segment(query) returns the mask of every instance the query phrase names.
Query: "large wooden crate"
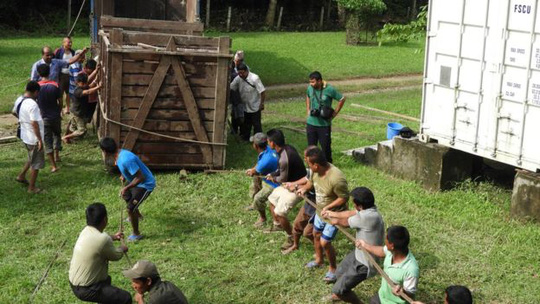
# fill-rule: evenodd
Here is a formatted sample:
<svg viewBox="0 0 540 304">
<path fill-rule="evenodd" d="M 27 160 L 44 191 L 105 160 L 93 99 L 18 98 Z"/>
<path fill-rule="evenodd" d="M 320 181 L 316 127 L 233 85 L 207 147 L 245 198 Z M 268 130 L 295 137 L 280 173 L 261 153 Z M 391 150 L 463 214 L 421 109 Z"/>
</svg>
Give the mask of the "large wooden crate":
<svg viewBox="0 0 540 304">
<path fill-rule="evenodd" d="M 133 151 L 151 168 L 192 168 L 197 169 L 222 168 L 225 162 L 226 122 L 230 52 L 230 37 L 213 38 L 130 31 L 111 29 L 108 34 L 102 32 L 101 59 L 104 66 L 104 81 L 105 85 L 100 94 L 101 116 L 99 122 L 99 135 L 113 137 L 124 148 Z"/>
</svg>

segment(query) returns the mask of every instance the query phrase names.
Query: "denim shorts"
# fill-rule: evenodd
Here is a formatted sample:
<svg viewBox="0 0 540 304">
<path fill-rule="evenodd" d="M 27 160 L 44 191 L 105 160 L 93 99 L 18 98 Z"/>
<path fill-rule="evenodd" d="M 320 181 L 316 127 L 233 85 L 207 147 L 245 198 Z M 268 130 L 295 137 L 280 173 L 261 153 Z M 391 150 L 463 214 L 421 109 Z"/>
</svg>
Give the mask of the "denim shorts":
<svg viewBox="0 0 540 304">
<path fill-rule="evenodd" d="M 314 230 L 318 232 L 322 232 L 322 238 L 329 242 L 330 242 L 336 237 L 338 230 L 338 228 L 332 225 L 325 222 L 316 214 L 315 215 L 313 226 L 314 226 Z"/>
</svg>

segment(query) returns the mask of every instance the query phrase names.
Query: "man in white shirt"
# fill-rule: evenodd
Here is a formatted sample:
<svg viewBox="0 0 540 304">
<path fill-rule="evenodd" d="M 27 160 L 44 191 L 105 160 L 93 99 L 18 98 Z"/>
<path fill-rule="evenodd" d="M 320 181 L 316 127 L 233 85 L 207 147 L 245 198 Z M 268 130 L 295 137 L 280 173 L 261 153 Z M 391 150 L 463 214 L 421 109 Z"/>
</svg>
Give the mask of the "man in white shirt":
<svg viewBox="0 0 540 304">
<path fill-rule="evenodd" d="M 253 134 L 262 132 L 261 117 L 261 111 L 264 110 L 265 93 L 265 89 L 258 75 L 249 71 L 248 67 L 243 63 L 239 63 L 236 68 L 238 72 L 238 76 L 233 80 L 230 86 L 230 89 L 239 92 L 240 98 L 245 106 L 244 113 L 244 122 L 241 128 L 241 136 L 244 141 L 249 141 L 252 127 L 253 129 Z"/>
<path fill-rule="evenodd" d="M 19 119 L 20 133 L 20 138 L 23 142 L 27 150 L 28 159 L 19 175 L 17 176 L 16 181 L 29 186 L 27 190 L 30 193 L 38 193 L 42 190 L 35 187 L 35 185 L 39 170 L 44 167 L 44 152 L 43 148 L 44 128 L 44 124 L 39 107 L 36 101 L 41 86 L 36 81 L 30 81 L 26 86 L 25 94 L 16 100 L 12 112 Z M 30 168 L 30 180 L 26 180 L 26 173 Z"/>
</svg>

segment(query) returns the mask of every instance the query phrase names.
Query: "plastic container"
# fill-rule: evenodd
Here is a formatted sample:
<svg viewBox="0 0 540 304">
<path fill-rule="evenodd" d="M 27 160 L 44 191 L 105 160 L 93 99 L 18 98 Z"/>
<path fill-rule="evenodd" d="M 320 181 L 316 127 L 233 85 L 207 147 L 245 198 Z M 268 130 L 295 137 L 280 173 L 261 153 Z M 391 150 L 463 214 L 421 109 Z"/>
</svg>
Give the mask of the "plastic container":
<svg viewBox="0 0 540 304">
<path fill-rule="evenodd" d="M 389 140 L 398 135 L 400 131 L 403 127 L 404 126 L 400 124 L 395 122 L 391 122 L 387 124 L 387 139 L 389 139 Z"/>
</svg>

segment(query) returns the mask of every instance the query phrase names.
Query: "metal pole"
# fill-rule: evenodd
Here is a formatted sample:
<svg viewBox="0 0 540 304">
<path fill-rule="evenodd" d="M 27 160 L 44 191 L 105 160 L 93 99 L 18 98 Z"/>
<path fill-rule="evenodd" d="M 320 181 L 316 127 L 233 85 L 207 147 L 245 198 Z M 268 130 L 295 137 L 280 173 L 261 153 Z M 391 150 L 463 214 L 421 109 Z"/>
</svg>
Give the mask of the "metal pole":
<svg viewBox="0 0 540 304">
<path fill-rule="evenodd" d="M 66 32 L 68 36 L 70 31 L 71 25 L 71 5 L 72 1 L 70 0 L 68 0 L 68 11 L 67 26 L 67 30 Z"/>
<path fill-rule="evenodd" d="M 210 0 L 206 0 L 206 11 L 205 22 L 205 26 L 208 28 L 210 24 Z"/>
<path fill-rule="evenodd" d="M 282 17 L 283 11 L 283 7 L 284 6 L 280 7 L 280 11 L 279 13 L 277 25 L 277 29 L 278 31 L 280 30 Z"/>
<path fill-rule="evenodd" d="M 227 32 L 231 31 L 230 30 L 231 14 L 232 9 L 230 5 L 228 8 L 227 21 Z"/>
</svg>

